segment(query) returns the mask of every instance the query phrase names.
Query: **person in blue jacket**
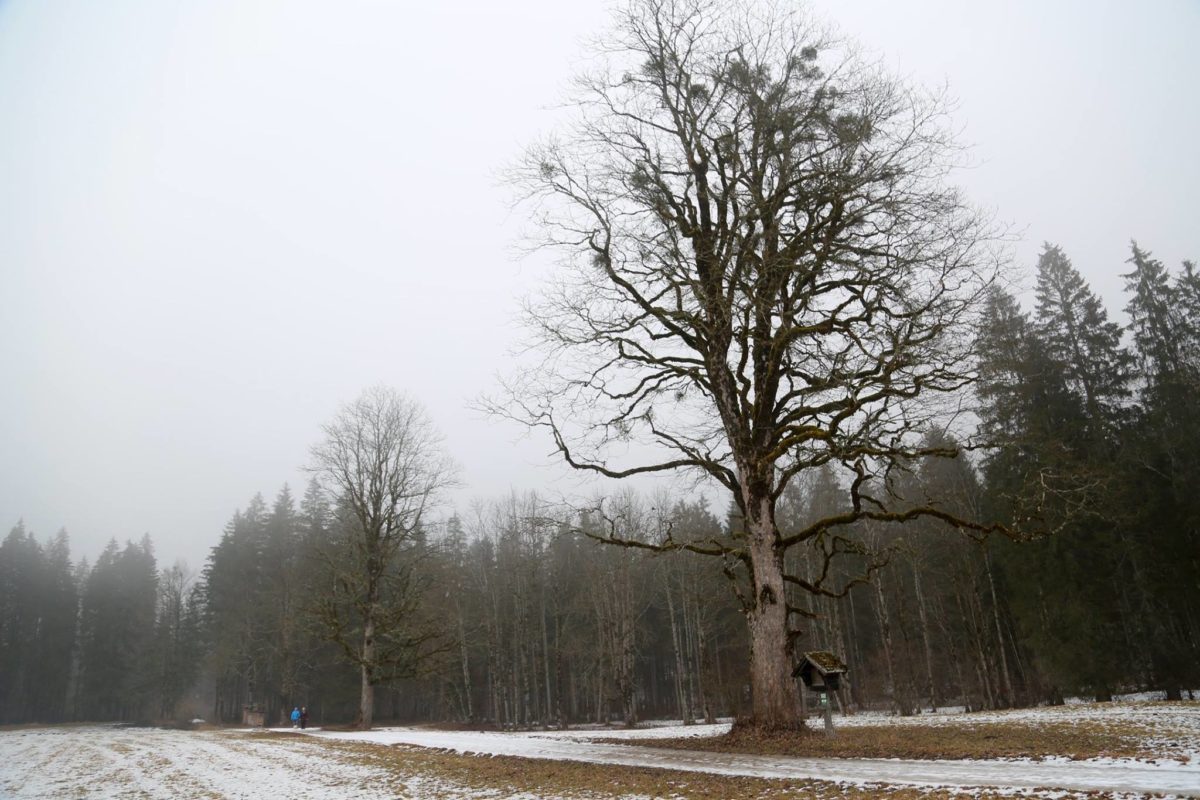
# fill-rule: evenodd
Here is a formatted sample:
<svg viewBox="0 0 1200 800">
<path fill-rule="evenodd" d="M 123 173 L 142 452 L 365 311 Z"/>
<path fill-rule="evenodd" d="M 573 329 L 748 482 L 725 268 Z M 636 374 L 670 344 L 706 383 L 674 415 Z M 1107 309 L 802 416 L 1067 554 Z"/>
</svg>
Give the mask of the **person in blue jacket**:
<svg viewBox="0 0 1200 800">
<path fill-rule="evenodd" d="M 295 707 L 291 713 L 290 718 L 292 722 L 293 728 L 298 728 L 300 723 L 301 715 L 299 707 Z"/>
</svg>

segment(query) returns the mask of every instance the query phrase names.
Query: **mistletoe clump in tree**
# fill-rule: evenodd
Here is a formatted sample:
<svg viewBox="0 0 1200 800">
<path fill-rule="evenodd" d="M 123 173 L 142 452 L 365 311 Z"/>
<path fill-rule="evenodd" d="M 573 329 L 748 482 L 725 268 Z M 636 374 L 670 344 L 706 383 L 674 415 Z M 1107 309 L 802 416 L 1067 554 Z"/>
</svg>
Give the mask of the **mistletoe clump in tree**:
<svg viewBox="0 0 1200 800">
<path fill-rule="evenodd" d="M 922 456 L 954 456 L 955 450 L 921 444 L 929 422 L 972 383 L 971 330 L 995 267 L 992 230 L 946 181 L 959 152 L 948 129 L 946 101 L 888 76 L 804 21 L 801 15 L 767 3 L 690 0 L 635 0 L 618 13 L 615 28 L 599 40 L 592 70 L 577 79 L 573 122 L 555 137 L 531 148 L 516 168 L 516 181 L 535 210 L 537 244 L 559 248 L 565 256 L 561 273 L 526 310 L 544 360 L 509 379 L 492 409 L 549 432 L 561 457 L 572 467 L 616 478 L 684 469 L 707 475 L 731 492 L 744 523 L 727 538 L 696 540 L 675 533 L 651 542 L 624 537 L 616 525 L 601 537 L 612 543 L 707 554 L 719 558 L 738 587 L 750 633 L 753 723 L 764 728 L 801 728 L 800 705 L 791 670 L 797 608 L 785 602 L 789 583 L 815 595 L 840 596 L 853 580 L 834 585 L 828 563 L 840 554 L 863 551 L 848 527 L 865 520 L 899 522 L 925 515 L 980 528 L 941 509 L 888 502 L 889 472 Z M 825 465 L 841 468 L 848 497 L 843 510 L 784 536 L 776 522 L 776 504 L 790 482 Z M 826 566 L 813 577 L 787 573 L 784 554 L 796 547 L 813 548 Z"/>
</svg>

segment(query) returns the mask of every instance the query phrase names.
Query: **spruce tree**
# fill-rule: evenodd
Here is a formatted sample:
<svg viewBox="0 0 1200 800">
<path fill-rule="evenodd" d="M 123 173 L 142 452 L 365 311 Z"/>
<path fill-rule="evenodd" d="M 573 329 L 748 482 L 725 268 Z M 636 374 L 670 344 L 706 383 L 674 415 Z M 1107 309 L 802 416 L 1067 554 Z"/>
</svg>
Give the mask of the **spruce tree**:
<svg viewBox="0 0 1200 800">
<path fill-rule="evenodd" d="M 1038 261 L 1036 331 L 1050 363 L 1062 367 L 1067 389 L 1082 399 L 1089 434 L 1097 444 L 1104 437 L 1113 435 L 1127 404 L 1132 358 L 1121 346 L 1121 326 L 1109 320 L 1103 305 L 1059 247 L 1047 243 Z"/>
<path fill-rule="evenodd" d="M 94 720 L 137 720 L 156 713 L 153 702 L 157 686 L 153 648 L 157 600 L 157 573 L 152 545 L 147 537 L 137 544 L 129 542 L 121 549 L 113 539 L 101 554 L 89 575 L 83 592 L 81 614 L 81 693 L 78 705 L 84 718 Z"/>
<path fill-rule="evenodd" d="M 1200 498 L 1195 490 L 1200 481 L 1200 382 L 1197 367 L 1198 282 L 1194 267 L 1189 262 L 1174 282 L 1164 265 L 1134 243 L 1128 263 L 1133 267 L 1125 276 L 1129 300 L 1126 308 L 1138 356 L 1142 394 L 1141 412 L 1130 437 L 1132 454 L 1129 464 L 1129 490 L 1137 502 L 1128 534 L 1129 560 L 1144 645 L 1142 649 L 1152 683 L 1172 698 L 1181 697 L 1181 689 L 1200 679 L 1200 588 L 1194 577 L 1200 570 Z"/>
<path fill-rule="evenodd" d="M 40 571 L 37 577 L 39 624 L 34 658 L 38 666 L 38 678 L 33 688 L 33 701 L 36 711 L 35 716 L 39 721 L 56 722 L 68 719 L 67 701 L 75 648 L 78 617 L 78 593 L 70 557 L 69 536 L 65 530 L 60 530 L 44 548 Z"/>
<path fill-rule="evenodd" d="M 1117 331 L 1108 321 L 1100 304 L 1058 248 L 1047 246 L 1038 264 L 1038 310 L 1031 322 L 1010 295 L 994 290 L 987 307 L 979 341 L 983 430 L 1001 446 L 984 461 L 989 513 L 1054 533 L 1019 547 L 997 545 L 997 564 L 1012 592 L 1011 608 L 1047 683 L 1041 690 L 1053 699 L 1067 692 L 1091 692 L 1101 697 L 1110 696 L 1123 666 L 1111 643 L 1120 640 L 1120 614 L 1111 598 L 1114 550 L 1100 490 L 1114 479 L 1098 442 L 1111 441 L 1124 387 Z"/>
<path fill-rule="evenodd" d="M 30 646 L 37 636 L 38 614 L 36 595 L 36 580 L 41 571 L 42 557 L 41 549 L 22 521 L 18 521 L 0 545 L 0 722 L 21 722 L 33 720 L 37 713 L 30 700 L 38 677 L 34 649 Z"/>
</svg>

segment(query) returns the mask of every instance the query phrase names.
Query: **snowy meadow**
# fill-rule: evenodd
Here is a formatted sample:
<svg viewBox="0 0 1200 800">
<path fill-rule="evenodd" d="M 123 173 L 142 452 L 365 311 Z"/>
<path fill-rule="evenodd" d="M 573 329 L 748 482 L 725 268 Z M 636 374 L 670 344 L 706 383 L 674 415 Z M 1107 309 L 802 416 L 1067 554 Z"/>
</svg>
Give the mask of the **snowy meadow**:
<svg viewBox="0 0 1200 800">
<path fill-rule="evenodd" d="M 1022 758 L 978 759 L 814 758 L 793 755 L 720 752 L 684 748 L 728 732 L 729 722 L 699 726 L 659 721 L 631 729 L 594 726 L 560 731 L 491 732 L 405 727 L 360 731 L 269 729 L 209 729 L 189 731 L 99 725 L 18 728 L 0 731 L 0 795 L 6 798 L 282 798 L 313 800 L 341 798 L 578 797 L 711 797 L 754 796 L 792 798 L 959 796 L 1089 797 L 1190 796 L 1200 795 L 1200 704 L 1128 701 L 979 714 L 948 712 L 910 717 L 864 714 L 837 719 L 841 739 L 852 743 L 858 730 L 889 726 L 919 738 L 928 730 L 1002 724 L 1020 726 L 1031 733 L 1044 726 L 1099 726 L 1137 740 L 1146 758 L 1104 757 L 1073 759 L 1038 752 Z M 671 739 L 673 747 L 646 746 Z"/>
</svg>

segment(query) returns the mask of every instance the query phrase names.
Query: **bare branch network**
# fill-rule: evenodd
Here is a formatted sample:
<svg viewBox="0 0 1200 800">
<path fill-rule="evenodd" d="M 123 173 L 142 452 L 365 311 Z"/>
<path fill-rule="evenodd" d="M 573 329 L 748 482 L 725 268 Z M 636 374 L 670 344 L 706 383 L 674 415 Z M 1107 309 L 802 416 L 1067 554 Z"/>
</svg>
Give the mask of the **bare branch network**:
<svg viewBox="0 0 1200 800">
<path fill-rule="evenodd" d="M 560 249 L 564 270 L 543 295 L 527 305 L 528 324 L 545 359 L 512 379 L 493 409 L 549 431 L 557 450 L 574 467 L 613 477 L 681 469 L 700 470 L 739 496 L 743 481 L 762 474 L 774 499 L 799 472 L 826 464 L 841 465 L 855 483 L 854 519 L 883 515 L 881 500 L 866 493 L 867 477 L 881 477 L 895 462 L 948 453 L 922 448 L 921 436 L 957 404 L 974 377 L 971 347 L 979 303 L 996 272 L 995 231 L 944 179 L 957 160 L 944 98 L 909 88 L 862 61 L 798 16 L 700 3 L 635 3 L 622 19 L 621 39 L 608 39 L 594 70 L 576 81 L 578 115 L 573 129 L 530 149 L 513 174 L 535 213 L 539 245 Z M 611 453 L 630 442 L 653 445 L 655 455 L 632 464 L 613 460 Z"/>
</svg>

